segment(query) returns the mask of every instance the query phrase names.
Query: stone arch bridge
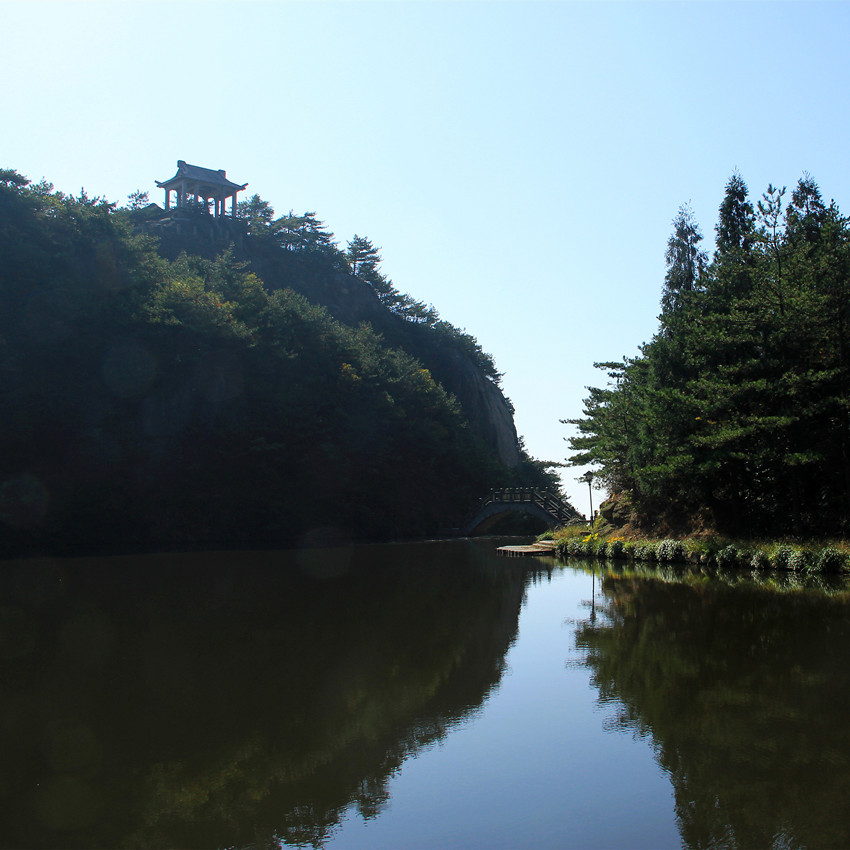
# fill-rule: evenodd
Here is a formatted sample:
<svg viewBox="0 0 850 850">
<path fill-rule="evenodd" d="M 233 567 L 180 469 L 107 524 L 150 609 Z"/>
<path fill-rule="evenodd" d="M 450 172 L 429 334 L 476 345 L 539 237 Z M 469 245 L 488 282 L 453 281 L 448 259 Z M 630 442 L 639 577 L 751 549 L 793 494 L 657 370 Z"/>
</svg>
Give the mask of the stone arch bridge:
<svg viewBox="0 0 850 850">
<path fill-rule="evenodd" d="M 462 536 L 468 536 L 476 532 L 485 532 L 501 518 L 510 513 L 517 512 L 531 515 L 543 521 L 550 529 L 564 525 L 572 520 L 583 518 L 570 503 L 547 491 L 530 488 L 515 487 L 511 488 L 494 489 L 481 500 L 477 508 L 462 526 L 461 531 Z"/>
</svg>

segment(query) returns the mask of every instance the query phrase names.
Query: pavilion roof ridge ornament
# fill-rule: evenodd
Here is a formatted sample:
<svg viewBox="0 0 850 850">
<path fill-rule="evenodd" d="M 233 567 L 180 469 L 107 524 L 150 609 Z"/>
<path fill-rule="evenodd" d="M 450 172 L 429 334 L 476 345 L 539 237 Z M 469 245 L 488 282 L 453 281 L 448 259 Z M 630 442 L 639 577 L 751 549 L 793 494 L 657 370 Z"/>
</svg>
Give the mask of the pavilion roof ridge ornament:
<svg viewBox="0 0 850 850">
<path fill-rule="evenodd" d="M 235 219 L 237 206 L 237 194 L 245 189 L 248 184 L 238 184 L 227 179 L 225 169 L 216 170 L 190 164 L 183 160 L 178 160 L 176 174 L 167 181 L 155 181 L 157 186 L 165 190 L 165 209 L 170 210 L 171 192 L 176 192 L 176 204 L 178 208 L 187 205 L 192 198 L 195 206 L 200 205 L 208 211 L 211 201 L 213 204 L 212 214 L 217 218 L 224 217 L 226 199 L 231 198 L 231 214 Z"/>
</svg>

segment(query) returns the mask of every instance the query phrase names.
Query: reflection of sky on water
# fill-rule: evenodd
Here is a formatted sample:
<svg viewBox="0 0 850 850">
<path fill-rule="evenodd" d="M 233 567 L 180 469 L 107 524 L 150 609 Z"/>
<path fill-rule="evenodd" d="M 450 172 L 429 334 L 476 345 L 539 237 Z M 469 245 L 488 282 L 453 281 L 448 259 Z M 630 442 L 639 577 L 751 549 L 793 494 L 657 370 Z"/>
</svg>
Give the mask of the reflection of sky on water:
<svg viewBox="0 0 850 850">
<path fill-rule="evenodd" d="M 566 662 L 577 657 L 573 642 L 574 622 L 587 617 L 593 582 L 590 575 L 566 569 L 552 571 L 551 579 L 528 584 L 516 642 L 508 652 L 503 680 L 476 715 L 451 732 L 445 740 L 410 759 L 389 783 L 390 803 L 378 819 L 364 822 L 351 812 L 331 846 L 372 848 L 377 847 L 506 848 L 529 847 L 604 847 L 655 848 L 680 846 L 669 779 L 656 763 L 650 741 L 633 739 L 632 733 L 612 735 L 605 732 L 607 708 L 600 709 L 597 690 L 590 685 L 587 668 Z"/>
<path fill-rule="evenodd" d="M 849 846 L 850 737 L 843 714 L 850 699 L 850 623 L 845 596 L 765 576 L 759 585 L 740 573 L 716 580 L 683 571 L 600 576 L 569 567 L 531 573 L 529 561 L 496 558 L 476 543 L 339 548 L 325 565 L 311 553 L 227 553 L 10 563 L 0 573 L 0 665 L 4 686 L 0 693 L 0 846 L 271 846 L 283 840 L 304 846 L 405 848 Z"/>
</svg>

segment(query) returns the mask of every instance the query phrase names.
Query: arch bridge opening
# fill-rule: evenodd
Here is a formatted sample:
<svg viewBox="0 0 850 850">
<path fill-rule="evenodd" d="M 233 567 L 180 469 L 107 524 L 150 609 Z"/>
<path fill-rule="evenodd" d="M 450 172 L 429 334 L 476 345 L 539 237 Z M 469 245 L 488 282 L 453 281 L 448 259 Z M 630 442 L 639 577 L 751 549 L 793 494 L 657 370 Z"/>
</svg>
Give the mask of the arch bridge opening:
<svg viewBox="0 0 850 850">
<path fill-rule="evenodd" d="M 521 514 L 534 519 L 541 525 L 540 530 L 546 527 L 555 528 L 581 516 L 572 505 L 558 495 L 532 488 L 502 488 L 493 490 L 480 501 L 479 505 L 463 526 L 462 535 L 467 536 L 491 532 L 499 523 L 512 514 Z"/>
</svg>

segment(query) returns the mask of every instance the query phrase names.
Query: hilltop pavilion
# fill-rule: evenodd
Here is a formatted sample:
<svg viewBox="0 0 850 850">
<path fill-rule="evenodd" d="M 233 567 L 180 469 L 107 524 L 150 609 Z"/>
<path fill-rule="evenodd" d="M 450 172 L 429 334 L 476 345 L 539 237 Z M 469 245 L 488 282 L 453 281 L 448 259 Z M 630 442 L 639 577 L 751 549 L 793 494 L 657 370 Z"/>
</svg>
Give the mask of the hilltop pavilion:
<svg viewBox="0 0 850 850">
<path fill-rule="evenodd" d="M 224 218 L 226 200 L 231 199 L 231 218 L 237 218 L 237 193 L 245 189 L 248 184 L 237 184 L 227 179 L 225 170 L 213 170 L 189 164 L 182 160 L 177 161 L 177 173 L 171 179 L 161 182 L 156 180 L 157 186 L 165 190 L 165 211 L 171 209 L 171 192 L 176 194 L 175 206 L 178 208 L 189 205 L 193 198 L 194 205 L 202 204 L 207 210 L 211 200 L 213 205 L 212 213 L 215 218 Z"/>
</svg>

